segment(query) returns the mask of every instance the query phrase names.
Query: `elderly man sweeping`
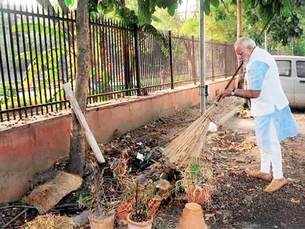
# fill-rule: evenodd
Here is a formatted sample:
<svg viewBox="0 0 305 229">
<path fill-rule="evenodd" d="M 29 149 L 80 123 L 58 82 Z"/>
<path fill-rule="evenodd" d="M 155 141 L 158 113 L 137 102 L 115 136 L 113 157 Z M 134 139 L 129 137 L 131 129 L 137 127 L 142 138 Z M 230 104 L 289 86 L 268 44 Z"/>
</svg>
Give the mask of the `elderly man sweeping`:
<svg viewBox="0 0 305 229">
<path fill-rule="evenodd" d="M 247 173 L 250 176 L 272 182 L 263 190 L 270 193 L 278 190 L 288 183 L 283 175 L 281 147 L 280 142 L 285 139 L 296 136 L 298 133 L 297 125 L 289 107 L 289 103 L 283 91 L 280 81 L 277 65 L 273 57 L 267 51 L 256 46 L 255 42 L 248 38 L 239 38 L 234 45 L 238 60 L 246 64 L 246 72 L 245 77 L 247 85 L 245 89 L 230 89 L 223 92 L 222 97 L 231 96 L 236 96 L 244 98 L 249 98 L 251 102 L 251 113 L 255 121 L 255 132 L 258 146 L 261 152 L 261 159 L 260 170 L 248 170 Z"/>
</svg>

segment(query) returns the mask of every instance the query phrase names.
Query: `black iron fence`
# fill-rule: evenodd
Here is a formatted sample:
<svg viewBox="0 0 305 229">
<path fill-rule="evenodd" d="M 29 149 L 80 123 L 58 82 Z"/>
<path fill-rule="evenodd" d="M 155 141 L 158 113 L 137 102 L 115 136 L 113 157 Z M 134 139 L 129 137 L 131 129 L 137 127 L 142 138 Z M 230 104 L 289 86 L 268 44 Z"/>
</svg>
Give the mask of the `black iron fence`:
<svg viewBox="0 0 305 229">
<path fill-rule="evenodd" d="M 30 9 L 19 7 L 4 6 L 0 5 L 0 121 L 21 118 L 38 114 L 43 114 L 60 110 L 67 108 L 69 104 L 65 98 L 61 83 L 69 81 L 75 87 L 76 65 L 76 41 L 75 37 L 76 29 L 74 11 L 66 14 L 40 8 Z M 131 95 L 144 95 L 153 91 L 168 88 L 172 88 L 176 85 L 185 83 L 196 82 L 199 71 L 199 44 L 198 40 L 175 37 L 169 32 L 165 34 L 163 40 L 153 35 L 108 19 L 90 19 L 91 72 L 89 79 L 89 91 L 88 104 L 95 103 Z M 233 72 L 236 65 L 236 61 L 232 46 L 223 44 L 206 43 L 207 57 L 207 67 L 205 71 L 206 76 L 211 79 L 229 76 Z"/>
</svg>

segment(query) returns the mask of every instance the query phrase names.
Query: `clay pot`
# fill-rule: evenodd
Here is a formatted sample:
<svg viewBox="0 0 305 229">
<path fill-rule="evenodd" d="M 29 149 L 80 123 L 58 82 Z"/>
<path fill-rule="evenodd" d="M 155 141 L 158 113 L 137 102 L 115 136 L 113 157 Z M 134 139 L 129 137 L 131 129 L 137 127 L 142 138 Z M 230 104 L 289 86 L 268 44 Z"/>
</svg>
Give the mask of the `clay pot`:
<svg viewBox="0 0 305 229">
<path fill-rule="evenodd" d="M 210 201 L 211 196 L 211 192 L 208 186 L 203 187 L 203 188 L 198 186 L 192 185 L 190 186 L 189 186 L 186 193 L 188 202 L 191 203 L 196 203 L 201 205 Z"/>
<path fill-rule="evenodd" d="M 149 214 L 151 217 L 154 217 L 159 209 L 159 207 L 161 203 L 162 200 L 161 197 L 155 196 L 157 197 L 155 197 L 150 200 L 149 200 L 148 204 Z"/>
<path fill-rule="evenodd" d="M 131 215 L 131 213 L 129 213 L 127 217 L 128 227 L 126 228 L 131 229 L 151 229 L 152 227 L 153 219 L 152 217 L 149 221 L 139 222 L 134 222 L 134 221 L 130 219 Z"/>
<path fill-rule="evenodd" d="M 181 229 L 205 229 L 207 228 L 207 224 L 206 226 L 203 216 L 203 212 L 202 209 L 200 205 L 196 203 L 187 203 L 184 208 L 181 216 L 178 228 Z"/>
<path fill-rule="evenodd" d="M 127 222 L 127 216 L 132 210 L 133 204 L 133 200 L 132 199 L 125 201 L 120 203 L 120 204 L 116 210 L 116 219 L 121 222 L 121 221 L 125 222 L 123 221 Z"/>
<path fill-rule="evenodd" d="M 171 194 L 171 190 L 172 186 L 169 181 L 168 181 L 164 179 L 160 179 L 157 183 L 156 186 L 158 189 L 158 195 L 163 199 L 167 199 Z"/>
<path fill-rule="evenodd" d="M 113 214 L 107 217 L 103 216 L 90 215 L 89 217 L 90 227 L 92 229 L 113 229 L 114 227 L 114 223 L 115 215 Z"/>
</svg>

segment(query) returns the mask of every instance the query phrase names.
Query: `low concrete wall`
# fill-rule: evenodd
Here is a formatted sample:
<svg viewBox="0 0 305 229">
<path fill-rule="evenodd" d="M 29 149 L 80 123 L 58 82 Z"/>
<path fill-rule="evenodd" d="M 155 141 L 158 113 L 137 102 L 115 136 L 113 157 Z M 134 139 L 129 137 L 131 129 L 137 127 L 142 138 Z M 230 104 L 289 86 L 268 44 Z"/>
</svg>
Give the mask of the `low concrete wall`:
<svg viewBox="0 0 305 229">
<path fill-rule="evenodd" d="M 57 161 L 68 156 L 70 136 L 71 122 L 70 113 L 56 117 L 23 125 L 6 130 L 0 132 L 0 203 L 11 201 L 18 199 L 29 189 L 32 177 L 36 173 L 47 169 Z M 138 127 L 151 120 L 158 118 L 159 116 L 173 114 L 179 109 L 193 106 L 199 104 L 199 93 L 198 86 L 190 85 L 192 86 L 183 87 L 170 91 L 164 91 L 153 95 L 136 98 L 130 101 L 118 102 L 93 108 L 89 108 L 86 115 L 89 125 L 96 137 L 98 142 L 105 142 L 110 140 L 115 130 L 121 133 Z M 225 81 L 210 82 L 209 90 L 210 98 L 212 98 L 220 92 L 220 89 L 224 87 Z"/>
</svg>

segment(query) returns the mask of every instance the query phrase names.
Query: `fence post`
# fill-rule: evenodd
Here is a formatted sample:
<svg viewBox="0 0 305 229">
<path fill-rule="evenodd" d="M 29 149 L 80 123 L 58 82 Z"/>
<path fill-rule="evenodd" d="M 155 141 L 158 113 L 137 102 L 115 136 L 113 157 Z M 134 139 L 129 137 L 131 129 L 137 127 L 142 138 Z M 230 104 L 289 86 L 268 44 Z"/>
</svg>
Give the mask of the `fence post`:
<svg viewBox="0 0 305 229">
<path fill-rule="evenodd" d="M 224 54 L 225 58 L 225 64 L 224 75 L 226 79 L 229 75 L 227 71 L 228 71 L 227 66 L 227 60 L 228 62 L 227 55 L 227 44 L 225 44 L 225 56 Z"/>
<path fill-rule="evenodd" d="M 137 95 L 140 96 L 141 94 L 141 90 L 140 73 L 139 67 L 140 59 L 139 52 L 138 35 L 138 28 L 136 24 L 134 27 L 134 37 L 135 53 L 135 59 L 136 75 L 137 91 Z"/>
<path fill-rule="evenodd" d="M 191 67 L 192 69 L 194 65 L 195 67 L 196 68 L 191 70 L 191 71 L 193 75 L 192 78 L 193 76 L 193 81 L 195 85 L 197 81 L 197 73 L 196 62 L 195 47 L 195 40 L 193 34 L 192 37 L 192 59 L 193 63 Z"/>
<path fill-rule="evenodd" d="M 215 79 L 215 73 L 214 69 L 215 71 L 214 66 L 214 44 L 212 41 L 211 45 L 212 49 L 211 53 L 212 51 L 212 56 L 211 54 L 212 58 L 212 77 L 211 75 L 213 82 Z"/>
<path fill-rule="evenodd" d="M 174 89 L 174 85 L 173 70 L 173 63 L 172 48 L 172 35 L 170 30 L 168 34 L 169 36 L 169 53 L 170 69 L 171 85 L 171 89 Z"/>
<path fill-rule="evenodd" d="M 125 85 L 126 95 L 129 96 L 131 95 L 131 93 L 130 89 L 133 87 L 131 87 L 132 79 L 131 81 L 130 66 L 130 54 L 129 49 L 128 34 L 129 30 L 126 29 L 126 31 L 124 28 L 122 37 L 123 41 L 123 54 L 124 72 L 124 81 Z"/>
</svg>

